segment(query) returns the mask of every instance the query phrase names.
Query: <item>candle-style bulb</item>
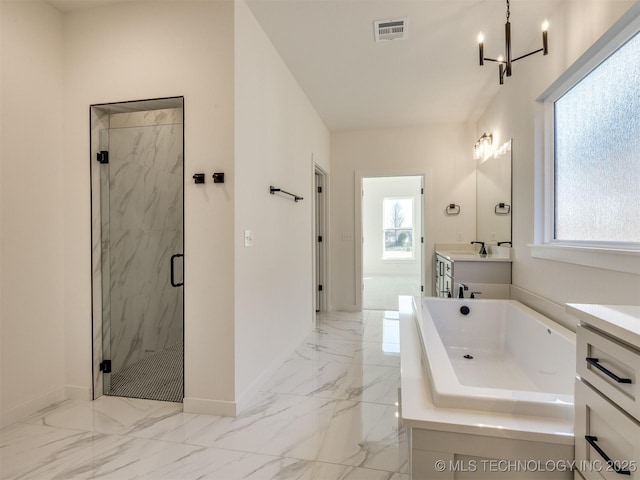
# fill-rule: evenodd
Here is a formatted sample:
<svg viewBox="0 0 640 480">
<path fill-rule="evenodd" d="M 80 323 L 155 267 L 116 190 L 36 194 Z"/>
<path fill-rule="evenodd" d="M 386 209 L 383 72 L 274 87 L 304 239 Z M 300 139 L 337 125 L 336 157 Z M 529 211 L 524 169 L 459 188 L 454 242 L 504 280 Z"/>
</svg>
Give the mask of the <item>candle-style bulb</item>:
<svg viewBox="0 0 640 480">
<path fill-rule="evenodd" d="M 478 35 L 477 39 L 478 43 L 482 44 L 484 41 L 484 36 L 482 32 L 481 31 Z"/>
<path fill-rule="evenodd" d="M 477 36 L 479 47 L 479 64 L 480 66 L 484 65 L 484 44 L 483 46 L 484 39 L 484 35 L 481 33 L 479 33 L 478 38 Z"/>
<path fill-rule="evenodd" d="M 543 55 L 547 55 L 548 53 L 548 30 L 549 24 L 547 20 L 545 20 L 542 25 L 542 29 L 543 49 Z"/>
</svg>

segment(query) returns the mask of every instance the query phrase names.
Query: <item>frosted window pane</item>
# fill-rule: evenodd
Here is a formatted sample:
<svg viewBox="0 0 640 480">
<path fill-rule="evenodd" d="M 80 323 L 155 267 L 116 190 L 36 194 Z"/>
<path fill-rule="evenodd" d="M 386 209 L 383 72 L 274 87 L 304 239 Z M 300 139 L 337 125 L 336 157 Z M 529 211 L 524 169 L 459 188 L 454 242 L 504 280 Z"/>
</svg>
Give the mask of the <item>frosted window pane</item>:
<svg viewBox="0 0 640 480">
<path fill-rule="evenodd" d="M 555 102 L 555 238 L 559 240 L 640 242 L 640 33 L 636 35 L 562 97 Z"/>
</svg>

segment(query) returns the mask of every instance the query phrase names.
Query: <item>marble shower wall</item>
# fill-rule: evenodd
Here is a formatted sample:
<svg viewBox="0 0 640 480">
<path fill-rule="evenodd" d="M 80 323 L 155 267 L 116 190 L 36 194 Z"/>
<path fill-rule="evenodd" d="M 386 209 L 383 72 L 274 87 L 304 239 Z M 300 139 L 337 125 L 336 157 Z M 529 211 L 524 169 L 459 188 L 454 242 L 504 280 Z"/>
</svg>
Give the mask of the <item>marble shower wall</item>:
<svg viewBox="0 0 640 480">
<path fill-rule="evenodd" d="M 183 288 L 173 288 L 170 283 L 170 259 L 173 254 L 183 253 L 183 140 L 182 109 L 165 109 L 141 112 L 111 114 L 110 119 L 109 142 L 109 216 L 102 221 L 102 228 L 109 230 L 107 253 L 103 247 L 102 257 L 107 260 L 110 291 L 103 294 L 103 313 L 110 315 L 110 333 L 103 328 L 103 332 L 110 341 L 112 368 L 115 372 L 138 361 L 151 354 L 182 341 Z M 182 262 L 178 258 L 176 280 L 181 281 Z"/>
</svg>

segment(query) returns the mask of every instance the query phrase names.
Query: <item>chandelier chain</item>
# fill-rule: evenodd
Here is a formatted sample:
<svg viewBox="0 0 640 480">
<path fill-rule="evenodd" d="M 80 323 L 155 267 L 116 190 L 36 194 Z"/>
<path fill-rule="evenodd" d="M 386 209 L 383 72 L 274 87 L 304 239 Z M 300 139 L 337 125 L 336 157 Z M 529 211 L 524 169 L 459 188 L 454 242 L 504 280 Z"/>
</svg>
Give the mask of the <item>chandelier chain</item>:
<svg viewBox="0 0 640 480">
<path fill-rule="evenodd" d="M 506 0 L 507 9 L 506 14 L 506 18 L 507 22 L 509 22 L 510 16 L 510 0 Z"/>
</svg>

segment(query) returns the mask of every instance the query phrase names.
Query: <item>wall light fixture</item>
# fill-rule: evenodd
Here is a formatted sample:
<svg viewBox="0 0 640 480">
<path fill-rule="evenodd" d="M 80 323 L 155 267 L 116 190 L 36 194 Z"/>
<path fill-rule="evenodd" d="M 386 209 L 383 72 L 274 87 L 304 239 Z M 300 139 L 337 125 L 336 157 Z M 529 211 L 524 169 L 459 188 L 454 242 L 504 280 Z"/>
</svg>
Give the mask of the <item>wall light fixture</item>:
<svg viewBox="0 0 640 480">
<path fill-rule="evenodd" d="M 476 160 L 484 159 L 490 154 L 490 150 L 493 142 L 493 136 L 490 132 L 489 134 L 485 132 L 475 143 L 473 149 L 473 159 Z"/>
</svg>

